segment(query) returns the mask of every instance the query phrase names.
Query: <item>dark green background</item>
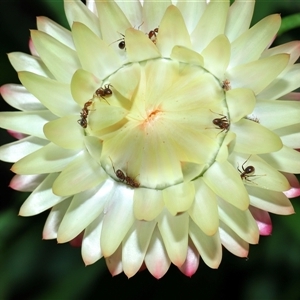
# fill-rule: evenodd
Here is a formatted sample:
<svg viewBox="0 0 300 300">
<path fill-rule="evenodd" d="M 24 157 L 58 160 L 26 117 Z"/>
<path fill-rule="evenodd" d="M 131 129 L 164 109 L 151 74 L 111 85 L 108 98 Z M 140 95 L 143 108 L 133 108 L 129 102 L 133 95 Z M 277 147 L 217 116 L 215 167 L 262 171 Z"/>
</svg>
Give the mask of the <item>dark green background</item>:
<svg viewBox="0 0 300 300">
<path fill-rule="evenodd" d="M 80 248 L 73 248 L 69 244 L 57 245 L 56 241 L 41 241 L 41 235 L 48 212 L 29 218 L 17 217 L 19 208 L 28 195 L 13 191 L 7 187 L 13 175 L 9 170 L 10 164 L 0 162 L 0 188 L 1 192 L 0 203 L 0 299 L 87 299 L 94 298 L 129 299 L 165 299 L 169 297 L 176 299 L 223 299 L 227 297 L 233 299 L 300 299 L 300 199 L 292 200 L 297 213 L 291 216 L 280 216 L 272 215 L 273 225 L 273 235 L 268 237 L 261 237 L 259 245 L 251 246 L 248 260 L 238 258 L 224 250 L 222 262 L 218 270 L 212 270 L 201 262 L 198 271 L 191 279 L 184 276 L 176 267 L 172 266 L 166 275 L 161 280 L 156 280 L 145 270 L 129 280 L 123 273 L 113 279 L 108 272 L 103 259 L 91 266 L 85 267 L 81 259 Z M 0 0 L 0 85 L 7 83 L 17 83 L 19 79 L 7 59 L 6 53 L 16 51 L 28 52 L 29 29 L 36 29 L 35 16 L 45 15 L 63 25 L 68 26 L 63 13 L 63 1 L 37 0 Z M 254 20 L 255 22 L 272 13 L 281 13 L 282 17 L 300 12 L 300 1 L 257 1 Z M 282 34 L 275 42 L 280 43 L 300 39 L 300 28 Z M 2 129 L 0 133 L 1 145 L 14 140 Z M 1 98 L 0 110 L 12 110 Z"/>
</svg>

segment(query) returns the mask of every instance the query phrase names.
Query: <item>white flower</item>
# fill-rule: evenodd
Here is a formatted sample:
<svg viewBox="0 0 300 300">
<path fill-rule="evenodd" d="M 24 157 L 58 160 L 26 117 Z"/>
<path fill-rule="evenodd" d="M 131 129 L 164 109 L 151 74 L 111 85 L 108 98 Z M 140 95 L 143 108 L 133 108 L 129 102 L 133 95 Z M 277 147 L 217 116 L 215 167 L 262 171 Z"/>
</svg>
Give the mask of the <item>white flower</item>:
<svg viewBox="0 0 300 300">
<path fill-rule="evenodd" d="M 23 112 L 5 112 L 0 114 L 0 126 L 29 136 L 0 148 L 0 159 L 15 163 L 12 168 L 16 175 L 10 184 L 14 189 L 32 191 L 19 212 L 24 216 L 35 215 L 52 207 L 43 232 L 44 239 L 57 238 L 59 243 L 69 242 L 82 234 L 82 254 L 85 264 L 91 264 L 104 256 L 110 272 L 114 275 L 124 271 L 128 277 L 133 276 L 144 263 L 153 276 L 161 278 L 173 262 L 185 275 L 191 276 L 197 269 L 201 257 L 209 267 L 218 268 L 222 258 L 222 245 L 235 255 L 246 258 L 249 246 L 258 242 L 259 234 L 271 234 L 271 224 L 268 212 L 279 214 L 290 214 L 294 212 L 290 202 L 283 192 L 290 189 L 290 182 L 296 182 L 293 173 L 300 173 L 299 153 L 292 148 L 300 148 L 299 117 L 300 103 L 293 100 L 292 91 L 299 87 L 300 78 L 299 65 L 295 63 L 300 53 L 299 41 L 268 49 L 280 26 L 280 15 L 268 16 L 249 29 L 255 1 L 237 1 L 229 8 L 229 1 L 191 2 L 129 2 L 125 1 L 89 2 L 87 7 L 77 0 L 67 0 L 64 5 L 71 32 L 45 17 L 38 18 L 36 30 L 31 32 L 33 54 L 11 53 L 9 59 L 19 75 L 22 85 L 7 84 L 1 87 L 1 94 L 8 103 Z"/>
</svg>

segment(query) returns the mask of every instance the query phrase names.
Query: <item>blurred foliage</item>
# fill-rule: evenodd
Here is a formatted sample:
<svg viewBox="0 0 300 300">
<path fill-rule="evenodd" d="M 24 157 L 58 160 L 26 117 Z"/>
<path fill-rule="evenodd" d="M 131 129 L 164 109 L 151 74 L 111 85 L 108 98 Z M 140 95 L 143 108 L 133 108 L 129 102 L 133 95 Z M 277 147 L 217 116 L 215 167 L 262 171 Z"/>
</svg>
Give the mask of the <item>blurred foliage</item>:
<svg viewBox="0 0 300 300">
<path fill-rule="evenodd" d="M 300 299 L 300 217 L 296 214 L 289 216 L 272 216 L 273 224 L 273 235 L 268 237 L 261 237 L 260 245 L 250 246 L 249 259 L 240 259 L 224 250 L 222 263 L 218 270 L 212 270 L 201 262 L 197 273 L 190 279 L 181 274 L 176 267 L 172 266 L 166 275 L 160 280 L 156 280 L 146 270 L 128 280 L 124 274 L 112 278 L 107 269 L 103 259 L 91 266 L 85 267 L 82 261 L 79 248 L 72 248 L 69 244 L 57 245 L 56 241 L 41 241 L 41 234 L 48 212 L 29 218 L 21 218 L 17 216 L 19 208 L 28 195 L 13 191 L 7 187 L 12 176 L 9 164 L 0 162 L 1 179 L 0 184 L 2 195 L 0 202 L 0 299 L 84 299 L 108 297 L 115 299 L 165 299 L 170 296 L 174 299 L 186 298 L 219 299 L 227 297 L 234 299 Z M 18 81 L 17 74 L 10 65 L 5 53 L 16 51 L 28 52 L 29 29 L 36 29 L 35 16 L 44 15 L 68 28 L 68 24 L 63 11 L 63 0 L 15 0 L 1 2 L 0 19 L 1 42 L 0 61 L 1 68 L 0 77 L 0 85 Z M 274 43 L 279 44 L 300 38 L 299 22 L 300 16 L 294 13 L 300 12 L 300 1 L 290 0 L 281 1 L 267 0 L 257 0 L 253 24 L 271 13 L 280 13 L 284 20 L 278 37 Z M 13 141 L 6 131 L 0 130 L 1 144 Z M 300 199 L 292 199 L 296 212 L 300 211 Z M 0 101 L 0 110 L 12 110 L 5 102 Z"/>
</svg>

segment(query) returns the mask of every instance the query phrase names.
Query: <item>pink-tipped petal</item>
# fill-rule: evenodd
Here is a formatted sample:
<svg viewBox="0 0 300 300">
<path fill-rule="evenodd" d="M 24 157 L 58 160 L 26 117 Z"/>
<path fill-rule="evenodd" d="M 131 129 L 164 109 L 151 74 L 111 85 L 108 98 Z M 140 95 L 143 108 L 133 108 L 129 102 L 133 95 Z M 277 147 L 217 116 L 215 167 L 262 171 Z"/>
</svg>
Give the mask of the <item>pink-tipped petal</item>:
<svg viewBox="0 0 300 300">
<path fill-rule="evenodd" d="M 112 276 L 115 276 L 123 272 L 122 259 L 122 248 L 120 245 L 117 250 L 114 253 L 114 254 L 106 258 L 105 258 L 107 266 Z"/>
<path fill-rule="evenodd" d="M 47 174 L 37 174 L 33 175 L 15 175 L 12 179 L 9 185 L 9 187 L 15 190 L 26 192 L 31 192 L 46 178 Z"/>
<path fill-rule="evenodd" d="M 299 182 L 297 178 L 294 174 L 288 173 L 284 173 L 282 174 L 286 177 L 290 184 L 291 188 L 283 193 L 289 198 L 294 198 L 300 196 L 300 186 Z"/>
<path fill-rule="evenodd" d="M 30 38 L 29 41 L 29 49 L 32 55 L 35 56 L 39 56 L 39 54 L 37 52 L 32 40 L 32 38 Z"/>
<path fill-rule="evenodd" d="M 28 136 L 28 135 L 12 130 L 7 130 L 8 133 L 12 136 L 17 139 L 22 139 Z"/>
<path fill-rule="evenodd" d="M 272 231 L 272 224 L 271 219 L 269 213 L 265 211 L 252 206 L 250 206 L 249 209 L 257 223 L 259 230 L 260 235 L 265 236 L 271 235 Z"/>
<path fill-rule="evenodd" d="M 190 239 L 189 241 L 187 253 L 187 256 L 185 261 L 182 266 L 179 267 L 179 269 L 182 273 L 188 277 L 190 277 L 193 275 L 194 275 L 198 268 L 200 261 L 200 256 L 196 248 Z"/>
</svg>

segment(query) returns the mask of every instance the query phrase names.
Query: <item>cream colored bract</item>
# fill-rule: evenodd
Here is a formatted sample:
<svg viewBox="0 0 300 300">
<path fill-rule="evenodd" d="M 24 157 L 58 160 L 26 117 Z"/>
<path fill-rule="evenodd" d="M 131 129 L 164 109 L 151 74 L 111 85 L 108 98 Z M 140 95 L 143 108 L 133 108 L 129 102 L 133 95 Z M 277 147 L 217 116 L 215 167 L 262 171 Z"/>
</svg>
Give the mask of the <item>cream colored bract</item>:
<svg viewBox="0 0 300 300">
<path fill-rule="evenodd" d="M 60 244 L 82 237 L 82 254 L 85 264 L 92 264 L 104 256 L 111 274 L 116 275 L 123 271 L 130 277 L 137 273 L 144 263 L 155 278 L 163 277 L 172 262 L 188 277 L 197 270 L 201 257 L 209 267 L 218 268 L 222 258 L 222 245 L 236 256 L 247 257 L 250 244 L 258 243 L 259 235 L 270 235 L 272 227 L 268 212 L 279 214 L 293 214 L 293 207 L 283 192 L 290 189 L 290 182 L 296 179 L 292 173 L 300 173 L 299 153 L 292 148 L 300 148 L 299 117 L 300 105 L 290 93 L 300 86 L 300 66 L 295 63 L 300 54 L 299 41 L 268 49 L 280 26 L 280 15 L 271 15 L 249 29 L 255 1 L 236 1 L 229 7 L 229 1 L 162 2 L 88 1 L 88 8 L 77 0 L 67 0 L 64 5 L 71 31 L 65 29 L 45 17 L 38 18 L 37 30 L 31 32 L 33 55 L 10 53 L 9 58 L 23 85 L 8 84 L 1 87 L 1 93 L 5 101 L 22 112 L 1 112 L 0 127 L 25 134 L 24 138 L 0 148 L 0 159 L 14 163 L 12 169 L 16 174 L 10 186 L 18 190 L 33 191 L 19 210 L 22 216 L 31 216 L 51 208 L 43 233 L 44 239 L 57 239 Z"/>
</svg>

